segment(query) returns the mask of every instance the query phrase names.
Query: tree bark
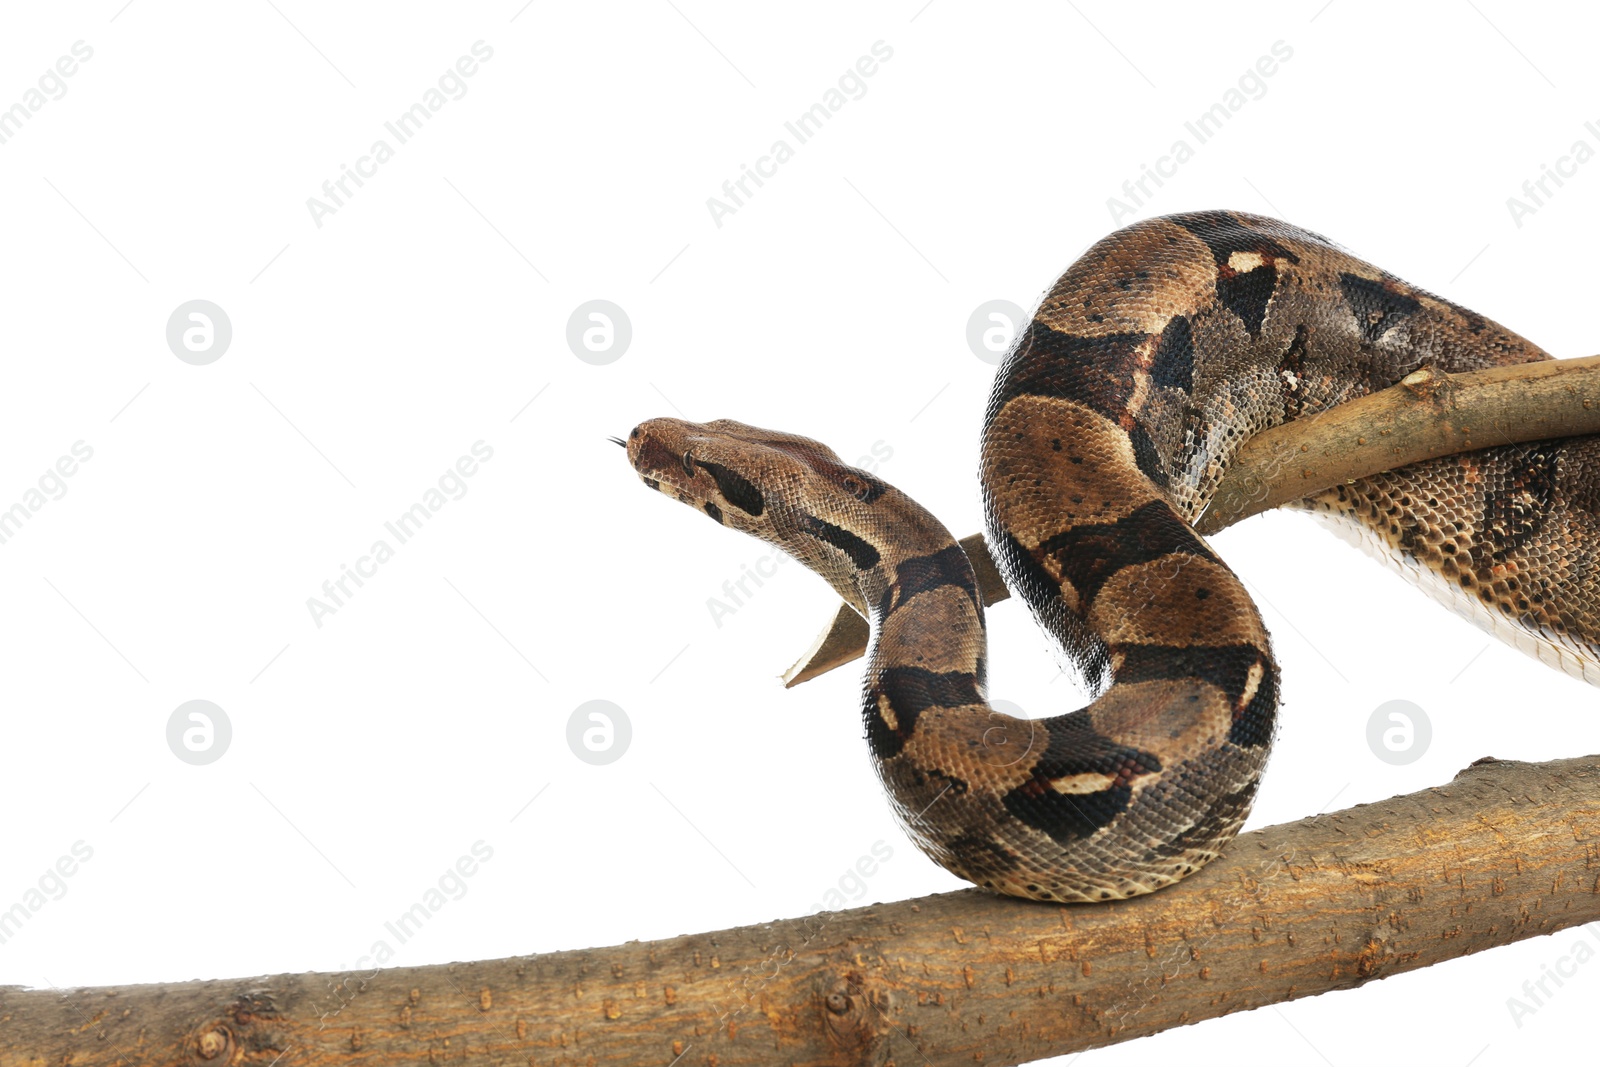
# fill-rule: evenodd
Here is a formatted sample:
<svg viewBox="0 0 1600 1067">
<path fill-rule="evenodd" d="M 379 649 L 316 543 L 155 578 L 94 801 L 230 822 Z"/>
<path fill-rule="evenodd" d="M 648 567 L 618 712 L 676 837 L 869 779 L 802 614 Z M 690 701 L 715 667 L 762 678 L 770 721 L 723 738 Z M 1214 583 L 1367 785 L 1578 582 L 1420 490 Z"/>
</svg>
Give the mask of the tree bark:
<svg viewBox="0 0 1600 1067">
<path fill-rule="evenodd" d="M 1243 445 L 1195 526 L 1203 534 L 1214 533 L 1238 521 L 1340 484 L 1425 460 L 1490 446 L 1600 433 L 1600 355 L 1585 358 L 1543 361 L 1448 375 L 1426 366 L 1390 388 L 1257 434 Z M 852 609 L 839 610 L 807 653 L 782 675 L 787 688 L 860 658 L 866 648 L 868 628 Z M 1010 597 L 980 533 L 960 540 L 977 572 L 980 592 L 987 606 Z"/>
<path fill-rule="evenodd" d="M 1011 1064 L 1127 1040 L 1183 1024 L 1371 981 L 1600 918 L 1600 756 L 1538 764 L 1480 760 L 1446 786 L 1244 834 L 1217 860 L 1175 887 L 1131 900 L 1089 905 L 1053 905 L 1001 897 L 978 889 L 661 941 L 499 960 L 338 975 L 307 974 L 181 984 L 56 990 L 0 989 L 0 1067 L 70 1063 L 82 1067 L 144 1064 L 365 1065 L 459 1061 L 558 1067 L 900 1064 Z"/>
</svg>

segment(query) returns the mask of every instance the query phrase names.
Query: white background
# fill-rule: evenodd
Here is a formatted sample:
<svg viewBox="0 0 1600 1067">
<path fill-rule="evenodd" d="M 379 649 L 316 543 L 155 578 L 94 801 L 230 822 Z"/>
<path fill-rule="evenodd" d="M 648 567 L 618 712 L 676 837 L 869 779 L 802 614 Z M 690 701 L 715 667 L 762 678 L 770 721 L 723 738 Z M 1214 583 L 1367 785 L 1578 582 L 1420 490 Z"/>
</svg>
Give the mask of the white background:
<svg viewBox="0 0 1600 1067">
<path fill-rule="evenodd" d="M 0 550 L 5 660 L 0 909 L 15 904 L 79 840 L 94 854 L 0 951 L 0 983 L 65 986 L 350 968 L 478 840 L 494 854 L 391 962 L 426 964 L 648 939 L 807 913 L 878 840 L 892 850 L 859 903 L 959 888 L 900 834 L 868 765 L 850 669 L 786 693 L 775 680 L 832 610 L 827 588 L 791 563 L 716 626 L 706 602 L 768 551 L 642 488 L 606 437 L 651 416 L 730 417 L 819 437 L 849 459 L 890 448 L 879 470 L 963 534 L 977 530 L 976 443 L 992 369 L 966 347 L 965 321 L 980 303 L 1002 297 L 1027 307 L 1086 244 L 1114 227 L 1107 203 L 1281 39 L 1294 55 L 1136 216 L 1222 206 L 1282 216 L 1571 357 L 1600 347 L 1593 313 L 1600 163 L 1585 166 L 1519 228 L 1505 202 L 1599 120 L 1593 22 L 1574 8 L 1504 3 L 1140 5 L 831 4 L 775 9 L 697 0 L 377 5 L 108 2 L 7 8 L 0 38 L 0 108 L 12 105 L 79 39 L 94 55 L 0 150 L 4 221 L 0 507 L 14 505 L 80 439 L 94 455 Z M 1284 670 L 1282 729 L 1253 827 L 1440 784 L 1480 755 L 1539 760 L 1600 751 L 1595 692 L 1487 639 L 1301 516 L 1266 515 L 1214 538 L 1262 602 Z M 1590 962 L 1519 1028 L 1506 1002 L 1589 934 L 1573 930 L 1368 986 L 1201 1024 L 1081 1058 L 1081 1063 L 1511 1064 L 1588 1048 L 1600 962 Z M 494 457 L 336 613 L 315 624 L 307 603 L 481 439 Z M 305 205 L 481 39 L 494 56 L 320 228 Z M 705 205 L 881 39 L 894 56 L 720 228 Z M 993 693 L 1043 716 L 1078 705 L 1023 612 L 1011 602 L 992 612 Z M 614 700 L 632 720 L 632 747 L 607 767 L 581 763 L 565 743 L 568 715 L 589 699 Z M 1423 759 L 1395 768 L 1368 751 L 1367 716 L 1393 698 L 1424 707 L 1435 735 Z M 196 297 L 226 309 L 234 341 L 215 364 L 191 367 L 166 347 L 167 316 Z M 634 341 L 615 364 L 593 367 L 567 350 L 567 317 L 594 297 L 626 309 Z M 216 701 L 234 729 L 223 759 L 191 767 L 167 749 L 166 720 L 188 699 Z"/>
</svg>

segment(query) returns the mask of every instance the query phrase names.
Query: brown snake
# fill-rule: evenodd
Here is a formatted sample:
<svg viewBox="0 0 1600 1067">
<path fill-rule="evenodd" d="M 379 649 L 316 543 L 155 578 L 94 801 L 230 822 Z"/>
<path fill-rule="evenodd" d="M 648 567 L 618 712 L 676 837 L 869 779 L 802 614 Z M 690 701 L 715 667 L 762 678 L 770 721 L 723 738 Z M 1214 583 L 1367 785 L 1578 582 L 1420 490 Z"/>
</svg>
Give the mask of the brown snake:
<svg viewBox="0 0 1600 1067">
<path fill-rule="evenodd" d="M 862 708 L 868 745 L 897 814 L 918 846 L 956 875 L 1007 894 L 1056 901 L 1102 900 L 1146 893 L 1179 880 L 1216 856 L 1249 814 L 1274 733 L 1279 678 L 1262 618 L 1241 583 L 1192 528 L 1238 448 L 1255 433 L 1391 385 L 1426 363 L 1447 373 L 1551 358 L 1515 333 L 1358 260 L 1324 238 L 1271 218 L 1206 211 L 1143 221 L 1104 237 L 1054 283 L 998 373 L 985 417 L 981 464 L 987 541 L 1003 575 L 1096 697 L 1086 708 L 1044 720 L 1013 719 L 986 705 L 986 627 L 970 562 L 947 530 L 915 501 L 812 440 L 723 420 L 702 424 L 662 418 L 636 426 L 626 442 L 629 460 L 648 485 L 785 550 L 826 579 L 872 626 Z M 1600 685 L 1600 436 L 1481 449 L 1387 472 L 1297 501 L 1489 631 L 1574 676 Z"/>
</svg>

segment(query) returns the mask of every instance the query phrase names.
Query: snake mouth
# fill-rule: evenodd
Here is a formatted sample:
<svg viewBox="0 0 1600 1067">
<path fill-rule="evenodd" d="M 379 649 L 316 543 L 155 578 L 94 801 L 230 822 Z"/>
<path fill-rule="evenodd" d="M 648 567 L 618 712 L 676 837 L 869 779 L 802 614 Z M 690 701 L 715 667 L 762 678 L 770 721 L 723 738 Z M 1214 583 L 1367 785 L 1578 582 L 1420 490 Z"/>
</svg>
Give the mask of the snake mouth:
<svg viewBox="0 0 1600 1067">
<path fill-rule="evenodd" d="M 696 459 L 696 448 L 702 444 L 693 431 L 699 428 L 692 424 L 671 419 L 654 419 L 640 424 L 631 431 L 625 444 L 630 463 L 646 485 L 695 508 L 704 508 L 720 521 L 716 482 L 708 471 L 703 471 Z"/>
<path fill-rule="evenodd" d="M 723 422 L 707 425 L 660 417 L 635 426 L 624 443 L 631 464 L 646 484 L 701 510 L 721 524 L 730 516 L 745 520 L 759 519 L 767 510 L 767 500 L 751 474 L 760 466 L 749 459 L 748 452 L 764 453 L 760 445 L 744 439 L 734 428 L 747 429 L 738 424 Z"/>
<path fill-rule="evenodd" d="M 661 491 L 670 490 L 679 495 L 688 490 L 694 479 L 695 469 L 684 460 L 691 454 L 684 434 L 670 432 L 672 428 L 661 425 L 665 420 L 646 421 L 633 428 L 624 444 L 630 464 L 647 485 Z"/>
</svg>

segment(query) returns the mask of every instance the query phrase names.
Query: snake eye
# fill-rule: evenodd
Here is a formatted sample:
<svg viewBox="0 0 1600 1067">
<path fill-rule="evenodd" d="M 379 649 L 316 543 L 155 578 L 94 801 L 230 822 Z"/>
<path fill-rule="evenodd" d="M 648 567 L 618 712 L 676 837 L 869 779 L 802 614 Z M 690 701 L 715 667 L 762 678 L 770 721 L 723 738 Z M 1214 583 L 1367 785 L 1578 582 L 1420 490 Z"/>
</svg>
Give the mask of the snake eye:
<svg viewBox="0 0 1600 1067">
<path fill-rule="evenodd" d="M 692 477 L 695 473 L 695 467 L 692 452 L 686 451 L 683 456 L 683 465 L 688 475 Z"/>
</svg>

